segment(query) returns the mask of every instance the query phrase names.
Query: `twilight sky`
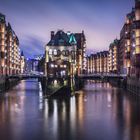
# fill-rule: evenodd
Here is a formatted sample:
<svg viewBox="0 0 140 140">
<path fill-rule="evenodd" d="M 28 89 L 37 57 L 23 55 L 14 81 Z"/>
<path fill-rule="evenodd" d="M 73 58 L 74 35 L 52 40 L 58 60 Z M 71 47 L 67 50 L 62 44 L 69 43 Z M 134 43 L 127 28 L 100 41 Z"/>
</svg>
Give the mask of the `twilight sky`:
<svg viewBox="0 0 140 140">
<path fill-rule="evenodd" d="M 87 41 L 87 45 L 88 53 L 91 49 L 94 52 L 98 51 L 107 50 L 110 43 L 117 37 L 119 38 L 119 34 L 124 22 L 126 14 L 131 11 L 132 7 L 134 4 L 134 0 L 0 0 L 0 12 L 6 15 L 6 19 L 10 22 L 20 41 L 20 47 L 28 57 L 32 57 L 35 55 L 44 53 L 44 47 L 50 39 L 50 31 L 52 30 L 56 31 L 59 29 L 63 29 L 64 31 L 79 32 L 85 31 Z"/>
</svg>

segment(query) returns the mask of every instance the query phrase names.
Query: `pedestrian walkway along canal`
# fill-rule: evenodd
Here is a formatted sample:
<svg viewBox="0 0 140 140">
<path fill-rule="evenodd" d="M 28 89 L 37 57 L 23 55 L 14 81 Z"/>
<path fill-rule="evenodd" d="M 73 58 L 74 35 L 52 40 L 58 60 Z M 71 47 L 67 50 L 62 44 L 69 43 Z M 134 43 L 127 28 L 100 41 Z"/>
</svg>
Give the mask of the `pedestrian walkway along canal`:
<svg viewBox="0 0 140 140">
<path fill-rule="evenodd" d="M 22 81 L 15 87 L 10 91 L 0 96 L 0 140 L 65 140 L 140 140 L 140 99 L 120 89 L 113 87 L 108 83 L 96 82 L 93 80 L 86 81 L 85 84 L 84 89 L 76 93 L 76 95 L 70 98 L 64 99 L 44 99 L 40 90 L 40 86 L 37 80 L 25 80 L 27 81 Z"/>
</svg>

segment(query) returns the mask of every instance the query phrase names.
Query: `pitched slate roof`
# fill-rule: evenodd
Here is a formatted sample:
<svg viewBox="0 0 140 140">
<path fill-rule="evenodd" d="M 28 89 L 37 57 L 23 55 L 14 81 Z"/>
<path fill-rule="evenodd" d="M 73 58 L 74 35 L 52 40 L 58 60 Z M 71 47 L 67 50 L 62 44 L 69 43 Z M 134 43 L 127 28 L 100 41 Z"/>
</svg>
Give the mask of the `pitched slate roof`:
<svg viewBox="0 0 140 140">
<path fill-rule="evenodd" d="M 65 46 L 70 46 L 73 44 L 70 43 L 70 39 L 69 35 L 68 35 L 65 33 L 63 32 L 65 31 L 59 30 L 49 42 L 47 45 L 48 46 L 62 46 L 60 45 Z"/>
</svg>

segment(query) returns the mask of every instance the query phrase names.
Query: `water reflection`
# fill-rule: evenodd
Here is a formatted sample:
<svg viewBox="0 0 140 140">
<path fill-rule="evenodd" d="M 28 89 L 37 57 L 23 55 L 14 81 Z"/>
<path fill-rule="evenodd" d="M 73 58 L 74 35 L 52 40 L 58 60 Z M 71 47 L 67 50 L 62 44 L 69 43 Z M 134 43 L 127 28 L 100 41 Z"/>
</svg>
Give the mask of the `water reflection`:
<svg viewBox="0 0 140 140">
<path fill-rule="evenodd" d="M 140 140 L 140 100 L 129 95 L 124 91 L 120 89 L 113 87 L 108 83 L 102 83 L 104 82 L 90 80 L 86 82 L 84 89 L 80 91 L 74 96 L 70 98 L 62 99 L 44 99 L 40 90 L 39 89 L 40 86 L 37 81 L 33 80 L 34 81 L 23 81 L 16 87 L 10 92 L 5 94 L 5 96 L 0 98 L 0 137 L 3 139 L 25 140 L 26 139 L 50 139 L 85 140 L 110 140 Z"/>
</svg>

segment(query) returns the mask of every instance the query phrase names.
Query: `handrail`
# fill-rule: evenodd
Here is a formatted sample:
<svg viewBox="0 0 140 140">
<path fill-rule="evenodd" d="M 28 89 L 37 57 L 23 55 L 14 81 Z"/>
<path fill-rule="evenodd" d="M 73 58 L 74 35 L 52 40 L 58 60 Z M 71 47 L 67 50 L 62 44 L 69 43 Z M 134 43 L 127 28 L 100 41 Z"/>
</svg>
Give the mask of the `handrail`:
<svg viewBox="0 0 140 140">
<path fill-rule="evenodd" d="M 127 77 L 127 75 L 125 74 L 100 74 L 96 73 L 98 74 L 80 74 L 79 77 L 87 77 L 91 76 L 100 77 Z"/>
</svg>

